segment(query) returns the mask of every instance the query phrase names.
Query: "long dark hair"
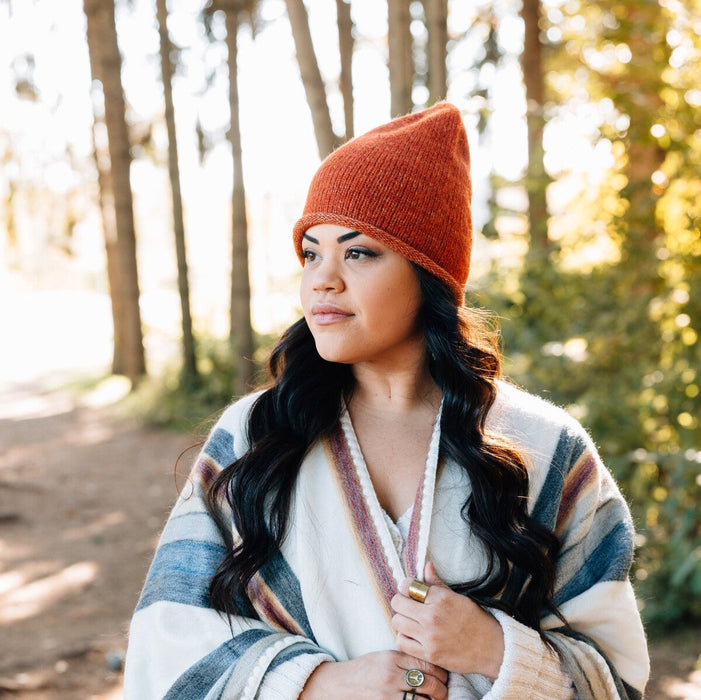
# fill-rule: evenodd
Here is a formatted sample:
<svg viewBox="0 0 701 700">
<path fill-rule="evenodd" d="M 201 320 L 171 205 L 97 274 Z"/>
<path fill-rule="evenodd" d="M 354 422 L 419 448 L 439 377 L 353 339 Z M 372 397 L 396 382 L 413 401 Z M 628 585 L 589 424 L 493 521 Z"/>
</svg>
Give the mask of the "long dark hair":
<svg viewBox="0 0 701 700">
<path fill-rule="evenodd" d="M 543 609 L 555 612 L 552 601 L 556 559 L 560 544 L 554 534 L 527 515 L 528 475 L 523 457 L 503 439 L 488 434 L 485 421 L 498 393 L 495 381 L 501 372 L 496 336 L 477 309 L 458 308 L 447 285 L 415 265 L 423 300 L 417 320 L 424 335 L 430 372 L 443 394 L 440 453 L 464 468 L 473 487 L 461 513 L 484 546 L 488 564 L 482 577 L 452 586 L 454 590 L 468 596 L 480 604 L 501 609 L 538 631 Z M 303 318 L 286 330 L 270 356 L 269 367 L 272 383 L 253 404 L 247 424 L 249 450 L 220 473 L 209 491 L 209 504 L 212 509 L 223 496 L 232 508 L 234 526 L 241 538 L 224 558 L 209 584 L 212 606 L 229 614 L 239 614 L 250 578 L 280 550 L 285 535 L 292 491 L 303 458 L 312 444 L 335 429 L 345 400 L 349 399 L 355 386 L 351 366 L 325 361 L 316 351 L 314 339 Z"/>
</svg>

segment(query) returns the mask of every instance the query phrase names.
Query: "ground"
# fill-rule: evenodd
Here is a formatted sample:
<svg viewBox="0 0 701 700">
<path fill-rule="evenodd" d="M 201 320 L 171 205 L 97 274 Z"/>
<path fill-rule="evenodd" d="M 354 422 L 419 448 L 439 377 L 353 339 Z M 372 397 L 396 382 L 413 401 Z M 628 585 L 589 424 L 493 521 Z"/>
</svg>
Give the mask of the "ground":
<svg viewBox="0 0 701 700">
<path fill-rule="evenodd" d="M 39 382 L 5 382 L 0 392 L 0 697 L 34 700 L 116 700 L 122 697 L 122 665 L 128 624 L 159 533 L 193 457 L 192 450 L 175 467 L 181 452 L 195 441 L 193 436 L 148 429 L 135 422 L 116 418 L 110 404 L 120 386 L 108 382 L 87 395 L 43 389 Z M 693 630 L 652 642 L 653 671 L 648 697 L 658 700 L 701 700 L 701 671 L 693 671 L 701 648 L 701 630 Z"/>
</svg>

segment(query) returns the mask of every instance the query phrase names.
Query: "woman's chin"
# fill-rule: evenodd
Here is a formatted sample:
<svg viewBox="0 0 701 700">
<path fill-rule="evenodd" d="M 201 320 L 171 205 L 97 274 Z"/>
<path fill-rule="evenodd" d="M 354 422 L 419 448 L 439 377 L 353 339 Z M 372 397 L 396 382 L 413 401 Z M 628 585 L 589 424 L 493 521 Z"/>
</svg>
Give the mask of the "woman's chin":
<svg viewBox="0 0 701 700">
<path fill-rule="evenodd" d="M 330 347 L 324 344 L 317 344 L 316 347 L 317 351 L 321 358 L 328 362 L 347 364 L 355 362 L 348 352 L 347 349 L 335 347 Z"/>
<path fill-rule="evenodd" d="M 323 360 L 334 363 L 343 364 L 353 364 L 353 360 L 349 359 L 345 354 L 341 353 L 319 353 Z"/>
</svg>

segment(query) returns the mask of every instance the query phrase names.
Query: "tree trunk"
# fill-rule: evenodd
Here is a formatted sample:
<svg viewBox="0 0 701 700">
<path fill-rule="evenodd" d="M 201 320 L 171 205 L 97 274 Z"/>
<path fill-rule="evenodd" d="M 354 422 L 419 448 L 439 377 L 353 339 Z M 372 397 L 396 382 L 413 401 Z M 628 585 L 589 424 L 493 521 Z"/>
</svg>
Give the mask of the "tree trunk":
<svg viewBox="0 0 701 700">
<path fill-rule="evenodd" d="M 105 246 L 108 283 L 110 293 L 114 336 L 113 347 L 112 374 L 125 374 L 122 348 L 124 335 L 123 306 L 120 289 L 116 225 L 108 146 L 106 142 L 106 127 L 104 123 L 103 96 L 101 86 L 97 81 L 93 81 L 92 96 L 94 116 L 92 135 L 93 150 L 98 182 L 98 196 Z"/>
<path fill-rule="evenodd" d="M 230 119 L 230 128 L 228 134 L 232 150 L 233 170 L 232 214 L 232 269 L 230 307 L 230 332 L 229 337 L 232 350 L 239 358 L 236 376 L 235 395 L 241 395 L 249 391 L 254 377 L 253 353 L 254 349 L 253 333 L 251 324 L 246 205 L 245 190 L 243 176 L 242 152 L 239 116 L 237 41 L 239 22 L 239 11 L 236 7 L 225 9 L 228 55 Z"/>
<path fill-rule="evenodd" d="M 662 282 L 656 270 L 659 263 L 656 254 L 660 237 L 658 204 L 659 194 L 655 193 L 651 183 L 653 174 L 663 166 L 667 153 L 656 141 L 650 139 L 650 131 L 664 113 L 665 105 L 662 95 L 666 86 L 660 67 L 668 65 L 670 49 L 661 32 L 656 31 L 659 25 L 658 8 L 653 5 L 631 6 L 614 37 L 622 38 L 631 49 L 632 59 L 620 75 L 605 76 L 604 79 L 617 109 L 630 117 L 627 138 L 627 165 L 625 172 L 629 184 L 620 193 L 628 202 L 623 218 L 626 235 L 622 253 L 624 261 L 631 261 L 631 267 L 640 278 L 648 274 L 647 289 L 629 289 L 637 295 L 654 297 L 657 292 L 653 287 Z"/>
<path fill-rule="evenodd" d="M 3 206 L 5 214 L 5 224 L 7 245 L 9 249 L 18 249 L 18 238 L 14 212 L 15 199 L 17 188 L 15 182 L 12 178 L 7 178 L 7 192 Z"/>
<path fill-rule="evenodd" d="M 171 58 L 172 47 L 167 28 L 167 9 L 166 0 L 156 0 L 160 45 L 160 54 L 165 107 L 165 118 L 168 136 L 168 160 L 173 210 L 173 225 L 177 263 L 178 285 L 181 308 L 183 364 L 183 380 L 190 388 L 198 383 L 198 373 L 196 363 L 195 345 L 192 328 L 185 236 L 180 181 L 173 100 L 172 83 L 174 70 Z"/>
<path fill-rule="evenodd" d="M 412 94 L 414 72 L 412 35 L 410 29 L 411 18 L 410 13 L 410 0 L 388 0 L 388 48 L 389 54 L 388 61 L 391 97 L 391 116 L 395 117 L 410 113 L 413 107 Z"/>
<path fill-rule="evenodd" d="M 17 191 L 16 176 L 11 176 L 11 164 L 19 159 L 14 152 L 11 144 L 7 144 L 9 146 L 0 153 L 0 168 L 5 177 L 6 185 L 6 192 L 0 207 L 4 215 L 5 220 L 4 224 L 7 246 L 8 250 L 17 250 L 19 242 L 15 218 L 15 200 Z"/>
<path fill-rule="evenodd" d="M 88 15 L 87 3 L 85 9 L 87 20 L 87 39 L 92 80 L 91 93 L 93 116 L 92 134 L 93 154 L 98 179 L 98 196 L 105 247 L 108 284 L 110 292 L 114 339 L 113 343 L 112 374 L 124 374 L 122 355 L 123 321 L 123 306 L 120 292 L 116 226 L 114 204 L 106 126 L 104 120 L 104 97 L 102 89 L 102 68 L 99 56 L 100 44 L 100 32 L 97 26 L 98 18 L 93 15 Z"/>
<path fill-rule="evenodd" d="M 340 70 L 339 87 L 343 98 L 345 126 L 345 140 L 351 139 L 354 135 L 354 108 L 352 74 L 352 59 L 354 42 L 350 0 L 336 0 L 338 32 L 339 36 Z"/>
<path fill-rule="evenodd" d="M 448 31 L 447 27 L 448 7 L 448 0 L 423 0 L 428 32 L 428 42 L 427 53 L 429 101 L 430 105 L 446 98 L 447 92 L 447 53 Z"/>
<path fill-rule="evenodd" d="M 525 183 L 529 202 L 529 213 L 530 243 L 529 254 L 539 257 L 547 253 L 549 246 L 546 192 L 548 181 L 544 166 L 543 133 L 545 121 L 544 116 L 545 95 L 539 22 L 540 16 L 540 0 L 522 0 L 521 14 L 525 27 L 524 49 L 521 58 L 522 69 L 526 93 L 527 107 L 528 163 Z"/>
<path fill-rule="evenodd" d="M 338 139 L 333 131 L 330 115 L 326 98 L 325 88 L 314 50 L 308 19 L 308 15 L 303 0 L 286 0 L 286 4 L 296 51 L 297 58 L 308 104 L 310 109 L 320 158 L 325 158 L 338 144 Z"/>
<path fill-rule="evenodd" d="M 131 154 L 121 76 L 121 57 L 117 41 L 113 1 L 84 0 L 84 11 L 86 15 L 93 79 L 102 82 L 104 97 L 104 116 L 108 145 L 109 168 L 100 166 L 104 154 L 98 154 L 98 174 L 102 174 L 100 182 L 110 287 L 113 309 L 115 348 L 113 370 L 136 381 L 146 372 L 139 302 L 139 292 L 132 196 L 130 181 Z M 96 124 L 100 122 L 100 115 L 96 115 Z"/>
</svg>

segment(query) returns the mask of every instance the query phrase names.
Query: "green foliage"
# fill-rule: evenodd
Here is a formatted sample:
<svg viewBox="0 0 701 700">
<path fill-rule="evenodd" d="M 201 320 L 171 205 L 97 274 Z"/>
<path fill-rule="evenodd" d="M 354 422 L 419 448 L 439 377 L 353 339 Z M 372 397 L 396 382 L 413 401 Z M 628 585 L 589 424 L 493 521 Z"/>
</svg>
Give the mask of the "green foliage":
<svg viewBox="0 0 701 700">
<path fill-rule="evenodd" d="M 136 417 L 151 425 L 204 436 L 223 409 L 235 399 L 234 392 L 237 362 L 226 340 L 202 337 L 198 347 L 198 366 L 202 379 L 196 386 L 190 385 L 184 380 L 179 364 L 168 365 L 158 376 L 149 377 L 140 382 L 136 387 L 119 405 L 118 410 L 121 414 Z M 262 367 L 274 338 L 266 336 L 257 338 L 259 348 L 254 358 L 259 369 L 260 382 L 265 382 L 265 374 Z"/>
<path fill-rule="evenodd" d="M 601 181 L 579 174 L 580 191 L 554 211 L 547 228 L 553 245 L 547 250 L 527 250 L 526 216 L 498 194 L 515 186 L 493 176 L 492 218 L 482 231 L 505 255 L 497 254 L 498 264 L 482 278 L 476 304 L 494 309 L 502 319 L 506 373 L 524 387 L 564 406 L 588 428 L 631 505 L 639 536 L 634 578 L 646 621 L 655 629 L 683 622 L 701 622 L 701 437 L 699 431 L 701 396 L 701 193 L 701 46 L 699 2 L 606 0 L 596 3 L 572 0 L 544 4 L 548 93 L 547 117 L 585 113 L 593 124 L 591 139 L 612 157 Z M 203 433 L 208 420 L 232 400 L 236 365 L 225 342 L 207 341 L 200 349 L 201 386 L 185 388 L 177 369 L 143 382 L 128 400 L 149 422 Z M 481 3 L 471 31 L 457 42 L 478 39 L 471 85 L 471 108 L 482 134 L 495 108 L 493 72 L 506 61 L 498 40 L 499 16 L 493 3 Z M 555 179 L 548 197 L 573 173 L 548 173 Z M 549 186 L 544 182 L 521 182 L 523 189 Z"/>
<path fill-rule="evenodd" d="M 579 3 L 574 0 L 548 16 L 550 22 L 558 21 L 563 41 L 548 52 L 549 81 L 563 109 L 584 95 L 593 103 L 605 101 L 613 107 L 599 125 L 598 139 L 609 144 L 613 162 L 607 176 L 595 190 L 584 190 L 550 220 L 550 233 L 556 235 L 558 249 L 541 255 L 532 250 L 524 257 L 516 281 L 511 271 L 495 267 L 480 286 L 485 290 L 478 303 L 495 309 L 502 318 L 506 372 L 521 385 L 568 408 L 588 428 L 631 505 L 639 535 L 634 577 L 646 621 L 654 628 L 701 620 L 701 443 L 698 420 L 701 415 L 701 347 L 698 336 L 701 323 L 701 116 L 698 77 L 701 66 L 701 38 L 693 28 L 699 19 L 682 3 Z M 610 251 L 592 263 L 584 257 L 594 244 Z"/>
<path fill-rule="evenodd" d="M 589 429 L 630 503 L 640 536 L 635 573 L 635 579 L 647 623 L 660 626 L 701 617 L 701 521 L 698 504 L 699 497 L 701 452 L 698 448 L 695 416 L 701 414 L 693 366 L 699 367 L 698 347 L 662 341 L 659 325 L 650 322 L 645 304 L 631 298 L 618 265 L 595 270 L 591 273 L 565 272 L 551 259 L 524 265 L 520 286 L 514 293 L 482 295 L 479 302 L 495 309 L 501 317 L 506 373 L 521 385 L 565 407 Z M 501 289 L 499 275 L 493 273 L 488 289 Z M 695 354 L 695 366 L 685 357 L 689 353 Z"/>
</svg>

